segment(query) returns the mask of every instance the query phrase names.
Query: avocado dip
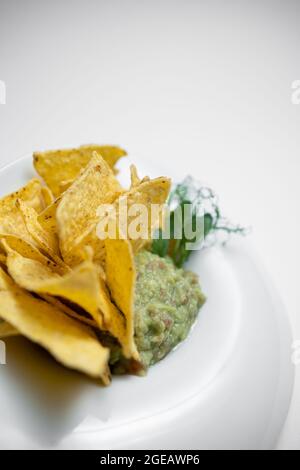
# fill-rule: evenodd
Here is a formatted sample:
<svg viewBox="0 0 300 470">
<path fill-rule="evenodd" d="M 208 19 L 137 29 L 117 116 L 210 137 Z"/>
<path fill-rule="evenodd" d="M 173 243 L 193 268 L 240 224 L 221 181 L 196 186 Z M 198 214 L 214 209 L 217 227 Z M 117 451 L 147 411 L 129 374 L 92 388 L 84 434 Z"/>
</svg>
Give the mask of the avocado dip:
<svg viewBox="0 0 300 470">
<path fill-rule="evenodd" d="M 136 255 L 135 259 L 137 274 L 135 298 L 135 342 L 140 355 L 143 366 L 146 369 L 163 358 L 180 342 L 186 338 L 196 318 L 200 308 L 206 300 L 201 290 L 197 275 L 189 271 L 175 267 L 173 262 L 169 257 L 162 258 L 146 250 L 143 250 Z M 116 366 L 114 372 L 119 373 L 123 372 L 122 367 L 126 367 L 120 356 L 120 351 L 113 351 L 110 362 Z"/>
</svg>

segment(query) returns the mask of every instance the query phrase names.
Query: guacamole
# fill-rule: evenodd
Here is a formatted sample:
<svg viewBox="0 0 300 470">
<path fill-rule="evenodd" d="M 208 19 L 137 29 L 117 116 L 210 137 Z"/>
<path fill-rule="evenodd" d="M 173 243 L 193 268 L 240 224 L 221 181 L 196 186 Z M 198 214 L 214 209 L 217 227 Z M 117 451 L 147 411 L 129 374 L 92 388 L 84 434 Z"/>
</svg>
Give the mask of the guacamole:
<svg viewBox="0 0 300 470">
<path fill-rule="evenodd" d="M 197 276 L 191 272 L 176 268 L 170 258 L 163 258 L 144 250 L 137 254 L 135 258 L 137 273 L 137 277 L 135 297 L 135 341 L 144 366 L 148 367 L 165 357 L 178 343 L 185 339 L 189 332 L 205 299 L 200 288 Z"/>
<path fill-rule="evenodd" d="M 170 257 L 162 258 L 144 249 L 136 255 L 135 260 L 137 275 L 135 297 L 135 342 L 141 358 L 143 369 L 146 369 L 166 356 L 175 346 L 186 338 L 196 318 L 200 308 L 206 300 L 200 288 L 197 275 L 176 267 Z M 128 361 L 122 356 L 121 349 L 112 338 L 102 337 L 101 341 L 111 349 L 110 364 L 114 373 L 120 374 L 127 373 L 142 373 L 141 365 L 133 361 Z"/>
</svg>

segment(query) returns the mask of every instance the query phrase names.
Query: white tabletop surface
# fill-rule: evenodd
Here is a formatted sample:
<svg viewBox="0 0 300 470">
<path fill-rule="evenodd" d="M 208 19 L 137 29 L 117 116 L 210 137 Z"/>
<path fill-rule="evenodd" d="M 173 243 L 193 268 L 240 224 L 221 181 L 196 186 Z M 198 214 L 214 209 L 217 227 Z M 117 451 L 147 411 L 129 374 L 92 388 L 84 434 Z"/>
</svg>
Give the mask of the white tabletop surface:
<svg viewBox="0 0 300 470">
<path fill-rule="evenodd" d="M 212 186 L 221 196 L 222 207 L 232 219 L 253 227 L 251 238 L 280 292 L 289 314 L 295 340 L 300 338 L 300 296 L 298 266 L 300 262 L 300 224 L 298 218 L 300 153 L 300 105 L 292 104 L 292 83 L 300 77 L 299 49 L 300 37 L 299 23 L 300 5 L 299 1 L 191 1 L 102 0 L 45 2 L 35 1 L 0 0 L 0 101 L 4 102 L 3 95 L 4 83 L 6 88 L 6 104 L 0 104 L 0 162 L 1 166 L 35 150 L 73 146 L 85 143 L 112 143 L 124 146 L 135 161 L 148 160 L 182 171 L 182 175 L 191 173 Z M 289 415 L 278 444 L 279 449 L 300 449 L 300 364 L 296 369 L 295 389 Z"/>
</svg>

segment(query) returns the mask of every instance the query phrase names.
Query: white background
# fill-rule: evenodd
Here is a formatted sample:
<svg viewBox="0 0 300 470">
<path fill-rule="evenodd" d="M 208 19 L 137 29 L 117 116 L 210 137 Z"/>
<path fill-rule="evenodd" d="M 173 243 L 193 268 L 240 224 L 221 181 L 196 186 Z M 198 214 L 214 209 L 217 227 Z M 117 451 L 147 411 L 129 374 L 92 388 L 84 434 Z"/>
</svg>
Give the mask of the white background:
<svg viewBox="0 0 300 470">
<path fill-rule="evenodd" d="M 1 166 L 35 150 L 73 146 L 85 143 L 113 143 L 125 147 L 135 161 L 150 160 L 181 171 L 183 176 L 190 173 L 207 182 L 221 195 L 222 206 L 231 218 L 253 227 L 252 238 L 281 294 L 289 313 L 295 339 L 300 339 L 300 320 L 299 257 L 300 225 L 298 217 L 299 187 L 300 106 L 291 102 L 292 82 L 300 78 L 299 48 L 300 42 L 300 1 L 295 1 L 145 1 L 141 0 L 105 1 L 32 1 L 0 0 L 0 80 L 4 81 L 7 89 L 6 104 L 0 106 L 0 160 Z M 298 365 L 294 396 L 288 419 L 277 448 L 300 448 L 300 365 Z"/>
</svg>

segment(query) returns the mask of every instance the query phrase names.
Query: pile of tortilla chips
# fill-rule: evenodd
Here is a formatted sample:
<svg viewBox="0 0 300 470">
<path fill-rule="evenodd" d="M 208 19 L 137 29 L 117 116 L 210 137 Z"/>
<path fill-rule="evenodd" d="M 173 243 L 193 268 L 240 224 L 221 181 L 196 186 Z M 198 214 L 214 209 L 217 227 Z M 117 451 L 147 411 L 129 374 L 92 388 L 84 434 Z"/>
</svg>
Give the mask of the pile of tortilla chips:
<svg viewBox="0 0 300 470">
<path fill-rule="evenodd" d="M 129 204 L 142 203 L 148 207 L 152 204 L 165 204 L 170 188 L 170 179 L 162 177 L 151 180 L 147 177 L 140 179 L 133 165 L 131 169 L 131 189 L 124 189 L 117 180 L 115 166 L 119 158 L 127 154 L 120 147 L 91 145 L 74 149 L 34 153 L 34 166 L 41 179 L 35 178 L 28 182 L 26 186 L 0 200 L 0 338 L 21 334 L 45 348 L 63 365 L 102 380 L 104 384 L 109 384 L 111 375 L 109 367 L 110 349 L 100 341 L 106 335 L 113 339 L 120 347 L 124 358 L 138 366 L 139 356 L 134 340 L 134 299 L 136 275 L 134 254 L 145 246 L 145 239 L 132 240 L 121 235 L 103 240 L 98 238 L 96 229 L 99 222 L 98 207 L 102 204 L 116 205 L 126 195 Z M 154 227 L 153 223 L 149 228 L 149 240 Z"/>
</svg>

